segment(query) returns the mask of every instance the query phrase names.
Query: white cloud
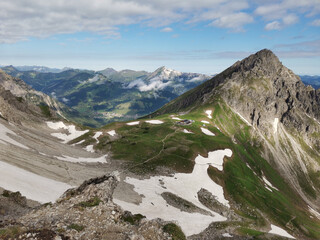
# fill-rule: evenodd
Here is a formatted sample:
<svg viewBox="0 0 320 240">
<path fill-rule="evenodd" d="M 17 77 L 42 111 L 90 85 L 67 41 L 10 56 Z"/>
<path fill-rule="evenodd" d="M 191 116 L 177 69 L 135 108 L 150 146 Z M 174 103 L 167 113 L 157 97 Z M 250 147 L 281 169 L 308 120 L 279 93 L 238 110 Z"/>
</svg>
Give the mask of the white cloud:
<svg viewBox="0 0 320 240">
<path fill-rule="evenodd" d="M 319 0 L 281 0 L 283 1 L 272 2 L 268 1 L 268 3 L 258 6 L 254 12 L 257 15 L 262 17 L 266 21 L 272 21 L 266 25 L 265 30 L 278 30 L 293 24 L 297 23 L 299 19 L 297 15 L 302 15 L 308 17 L 310 17 L 320 13 L 320 7 Z"/>
<path fill-rule="evenodd" d="M 161 32 L 172 32 L 173 30 L 173 29 L 169 27 L 164 27 L 166 28 L 161 29 Z"/>
<path fill-rule="evenodd" d="M 253 17 L 245 13 L 239 12 L 241 13 L 237 13 L 229 15 L 223 16 L 213 21 L 210 25 L 222 28 L 228 28 L 232 29 L 236 31 L 241 31 L 243 30 L 242 26 L 249 23 L 253 22 Z"/>
<path fill-rule="evenodd" d="M 314 20 L 311 24 L 311 25 L 316 26 L 320 26 L 320 19 L 318 19 Z"/>
<path fill-rule="evenodd" d="M 249 7 L 247 0 L 240 0 L 235 2 L 230 0 L 178 0 L 174 1 L 168 0 L 133 0 L 129 1 L 123 0 L 65 0 L 53 1 L 31 0 L 18 0 L 12 1 L 0 0 L 0 43 L 9 43 L 27 40 L 32 37 L 43 38 L 59 34 L 70 34 L 78 32 L 91 32 L 104 35 L 106 37 L 116 38 L 120 37 L 118 30 L 119 26 L 124 25 L 136 24 L 138 23 L 154 27 L 164 27 L 162 30 L 169 32 L 171 29 L 165 26 L 175 22 L 206 21 L 211 21 L 213 26 L 217 26 L 225 28 L 240 29 L 246 24 L 252 22 L 252 17 L 245 13 L 240 12 Z M 207 11 L 211 14 L 206 15 Z M 235 27 L 232 23 L 236 23 Z"/>
<path fill-rule="evenodd" d="M 289 14 L 289 15 L 284 16 L 282 20 L 284 25 L 291 25 L 297 22 L 298 22 L 298 18 L 297 16 L 293 14 Z"/>
<path fill-rule="evenodd" d="M 272 22 L 271 22 L 267 24 L 266 23 L 265 30 L 271 31 L 269 30 L 277 30 L 281 29 L 281 26 L 279 22 L 278 21 L 274 21 Z"/>
</svg>

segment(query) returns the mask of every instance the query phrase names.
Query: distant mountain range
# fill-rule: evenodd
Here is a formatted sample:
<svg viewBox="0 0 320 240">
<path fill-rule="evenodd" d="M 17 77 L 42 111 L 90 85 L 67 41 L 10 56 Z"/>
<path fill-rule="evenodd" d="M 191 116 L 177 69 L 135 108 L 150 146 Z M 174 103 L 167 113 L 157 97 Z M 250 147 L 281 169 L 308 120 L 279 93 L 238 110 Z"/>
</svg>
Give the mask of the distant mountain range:
<svg viewBox="0 0 320 240">
<path fill-rule="evenodd" d="M 57 99 L 81 114 L 86 114 L 89 119 L 83 119 L 82 123 L 91 126 L 101 126 L 110 122 L 134 119 L 151 113 L 190 89 L 211 78 L 211 76 L 195 73 L 184 73 L 163 67 L 159 68 L 153 72 L 127 70 L 117 71 L 111 68 L 100 71 L 69 69 L 65 71 L 55 72 L 46 72 L 44 67 L 26 67 L 23 69 L 33 69 L 25 71 L 12 66 L 1 67 L 6 73 L 23 80 L 32 87 L 37 90 L 45 93 Z M 91 123 L 94 118 L 99 124 Z M 42 69 L 41 73 L 34 69 Z"/>
</svg>

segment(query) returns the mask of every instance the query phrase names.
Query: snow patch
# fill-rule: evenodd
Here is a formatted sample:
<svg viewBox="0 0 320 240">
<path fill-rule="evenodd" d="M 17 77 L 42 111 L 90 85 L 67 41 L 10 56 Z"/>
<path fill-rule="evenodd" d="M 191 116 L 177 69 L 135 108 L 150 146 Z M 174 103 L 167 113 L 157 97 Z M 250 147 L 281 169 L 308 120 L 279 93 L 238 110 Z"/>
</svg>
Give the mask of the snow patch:
<svg viewBox="0 0 320 240">
<path fill-rule="evenodd" d="M 162 124 L 163 122 L 164 121 L 156 120 L 150 120 L 146 121 L 147 123 L 154 124 Z"/>
<path fill-rule="evenodd" d="M 41 203 L 52 202 L 56 201 L 66 190 L 72 187 L 72 186 L 65 183 L 56 181 L 48 178 L 43 177 L 4 162 L 0 161 L 0 186 L 5 189 L 15 192 L 18 191 L 24 196 L 30 199 L 37 201 Z"/>
<path fill-rule="evenodd" d="M 193 134 L 193 132 L 189 131 L 186 129 L 184 129 L 183 132 L 189 134 Z"/>
<path fill-rule="evenodd" d="M 207 117 L 211 119 L 212 119 L 211 113 L 212 115 L 212 110 L 206 110 L 205 112 L 208 116 Z"/>
<path fill-rule="evenodd" d="M 222 236 L 224 237 L 228 237 L 229 238 L 234 237 L 228 233 L 223 233 Z"/>
<path fill-rule="evenodd" d="M 229 202 L 224 197 L 223 188 L 211 180 L 207 173 L 207 170 L 210 165 L 223 161 L 223 157 L 226 156 L 231 157 L 232 153 L 233 152 L 229 149 L 208 152 L 208 158 L 198 155 L 195 160 L 195 165 L 192 174 L 176 173 L 173 177 L 161 176 L 157 176 L 142 180 L 128 177 L 126 177 L 125 182 L 134 185 L 134 190 L 143 197 L 142 201 L 139 205 L 115 199 L 114 202 L 121 206 L 121 207 L 134 213 L 140 213 L 146 216 L 148 219 L 161 218 L 167 221 L 176 220 L 186 235 L 188 236 L 199 233 L 209 226 L 210 222 L 221 221 L 225 221 L 226 218 L 211 210 L 202 205 L 198 199 L 197 192 L 202 188 L 206 189 L 214 195 L 219 202 L 229 207 Z M 182 211 L 168 204 L 161 196 L 162 192 L 170 192 L 192 203 L 198 207 L 211 212 L 214 216 L 205 215 L 198 213 L 190 213 Z"/>
<path fill-rule="evenodd" d="M 195 162 L 198 164 L 209 164 L 214 167 L 221 171 L 223 170 L 223 162 L 224 156 L 230 157 L 232 156 L 232 152 L 230 149 L 226 149 L 224 150 L 218 150 L 211 152 L 208 153 L 208 157 L 207 158 L 203 157 L 200 155 L 199 154 L 195 160 Z"/>
<path fill-rule="evenodd" d="M 278 133 L 277 132 L 279 119 L 277 118 L 275 118 L 273 124 L 274 134 Z"/>
<path fill-rule="evenodd" d="M 112 136 L 115 136 L 116 134 L 115 130 L 110 130 L 112 131 L 108 131 L 107 133 Z"/>
<path fill-rule="evenodd" d="M 205 128 L 202 128 L 201 126 L 201 131 L 205 134 L 210 136 L 214 136 L 216 135 L 209 130 Z"/>
<path fill-rule="evenodd" d="M 2 124 L 0 122 L 0 142 L 4 144 L 10 143 L 11 144 L 20 147 L 20 148 L 29 149 L 28 147 L 14 140 L 7 135 L 10 134 L 16 136 L 18 135 L 6 127 Z"/>
<path fill-rule="evenodd" d="M 107 155 L 102 156 L 97 158 L 91 158 L 77 157 L 73 157 L 62 155 L 62 157 L 55 157 L 58 159 L 64 161 L 76 163 L 85 163 L 83 162 L 92 163 L 107 163 Z"/>
<path fill-rule="evenodd" d="M 174 120 L 178 120 L 180 121 L 183 120 L 177 117 L 170 117 Z"/>
<path fill-rule="evenodd" d="M 210 124 L 210 122 L 203 120 L 201 122 L 206 124 Z"/>
<path fill-rule="evenodd" d="M 136 122 L 130 122 L 125 124 L 131 126 L 133 125 L 137 125 L 141 122 L 139 121 L 134 121 Z"/>
<path fill-rule="evenodd" d="M 93 137 L 97 142 L 98 144 L 99 142 L 98 138 L 103 134 L 103 133 L 99 131 L 98 133 L 97 131 Z"/>
<path fill-rule="evenodd" d="M 293 239 L 294 239 L 296 238 L 291 235 L 286 231 L 281 228 L 276 226 L 272 224 L 271 225 L 271 230 L 268 232 L 270 233 L 285 237 Z"/>
<path fill-rule="evenodd" d="M 309 211 L 319 219 L 320 219 L 320 213 L 319 213 L 315 210 L 309 206 L 308 207 Z"/>
<path fill-rule="evenodd" d="M 73 146 L 81 144 L 86 141 L 84 140 L 82 140 L 78 142 L 71 145 Z"/>
<path fill-rule="evenodd" d="M 279 191 L 278 189 L 271 184 L 272 183 L 268 181 L 265 176 L 262 176 L 262 178 L 264 182 L 267 186 L 265 187 L 269 190 L 271 190 L 267 187 L 273 188 L 271 189 L 275 189 Z"/>
<path fill-rule="evenodd" d="M 61 121 L 57 122 L 53 122 L 50 121 L 46 122 L 49 128 L 56 130 L 63 129 L 67 130 L 69 134 L 61 133 L 51 133 L 51 135 L 64 141 L 62 142 L 65 143 L 66 143 L 81 136 L 86 133 L 90 131 L 89 130 L 79 131 L 75 129 L 77 128 L 73 125 L 66 125 Z"/>
<path fill-rule="evenodd" d="M 90 145 L 86 146 L 85 150 L 89 152 L 94 153 L 95 152 L 93 148 L 93 145 Z"/>
</svg>

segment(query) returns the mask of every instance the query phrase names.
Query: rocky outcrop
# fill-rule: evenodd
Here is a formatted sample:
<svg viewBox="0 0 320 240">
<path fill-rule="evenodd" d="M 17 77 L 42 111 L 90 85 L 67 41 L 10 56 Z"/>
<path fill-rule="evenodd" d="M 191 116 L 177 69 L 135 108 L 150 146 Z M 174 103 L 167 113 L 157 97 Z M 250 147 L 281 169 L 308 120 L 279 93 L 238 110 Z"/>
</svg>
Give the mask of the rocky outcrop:
<svg viewBox="0 0 320 240">
<path fill-rule="evenodd" d="M 117 205 L 113 203 L 112 198 L 113 191 L 117 184 L 117 179 L 113 176 L 103 176 L 88 180 L 78 187 L 67 191 L 53 204 L 46 204 L 28 213 L 17 220 L 16 226 L 18 230 L 14 238 L 19 239 L 44 239 L 48 240 L 53 239 L 151 239 L 170 239 L 169 235 L 163 231 L 164 222 L 160 220 L 147 221 L 142 215 L 136 216 L 124 211 Z"/>
</svg>

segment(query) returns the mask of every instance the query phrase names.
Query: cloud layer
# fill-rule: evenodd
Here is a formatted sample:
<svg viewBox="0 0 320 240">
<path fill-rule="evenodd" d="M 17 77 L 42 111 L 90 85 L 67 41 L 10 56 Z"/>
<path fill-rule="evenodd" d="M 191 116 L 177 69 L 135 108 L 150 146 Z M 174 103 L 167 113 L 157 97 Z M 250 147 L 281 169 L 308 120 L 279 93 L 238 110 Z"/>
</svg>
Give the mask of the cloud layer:
<svg viewBox="0 0 320 240">
<path fill-rule="evenodd" d="M 109 38 L 119 38 L 118 27 L 123 25 L 138 24 L 160 28 L 165 32 L 174 31 L 168 25 L 179 22 L 187 24 L 203 22 L 209 26 L 229 29 L 233 31 L 245 31 L 245 25 L 252 23 L 260 16 L 266 23 L 265 30 L 277 30 L 299 22 L 299 14 L 311 18 L 320 13 L 320 7 L 319 0 L 284 0 L 276 3 L 271 1 L 257 5 L 259 1 L 247 0 L 232 1 L 228 0 L 147 0 L 133 0 L 129 1 L 123 0 L 58 0 L 54 1 L 32 0 L 18 0 L 12 1 L 0 0 L 0 43 L 11 43 L 26 40 L 32 37 L 43 38 L 58 34 L 82 32 L 94 32 Z M 313 19 L 309 25 L 319 26 L 319 20 Z"/>
</svg>

